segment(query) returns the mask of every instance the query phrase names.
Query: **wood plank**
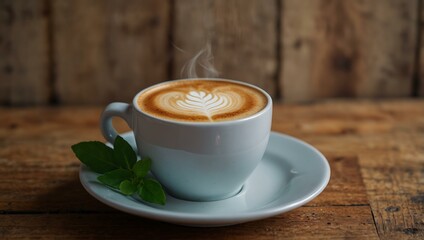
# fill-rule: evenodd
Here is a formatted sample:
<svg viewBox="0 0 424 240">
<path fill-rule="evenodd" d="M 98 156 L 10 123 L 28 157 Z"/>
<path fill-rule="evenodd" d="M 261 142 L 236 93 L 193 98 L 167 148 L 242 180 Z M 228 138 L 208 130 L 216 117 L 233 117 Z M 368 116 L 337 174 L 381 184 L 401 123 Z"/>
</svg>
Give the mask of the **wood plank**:
<svg viewBox="0 0 424 240">
<path fill-rule="evenodd" d="M 398 126 L 397 130 L 389 134 L 382 134 L 378 136 L 363 138 L 362 148 L 357 148 L 358 156 L 364 183 L 366 187 L 368 197 L 373 213 L 379 235 L 383 238 L 396 239 L 408 239 L 411 237 L 418 239 L 424 238 L 424 226 L 423 222 L 424 216 L 423 194 L 424 190 L 424 156 L 423 152 L 424 140 L 423 136 L 424 119 L 421 117 L 420 121 L 415 123 L 418 128 L 412 129 L 402 128 Z M 340 147 L 335 144 L 328 142 L 327 148 L 335 148 Z M 360 146 L 360 144 L 350 144 L 345 141 L 343 145 L 355 146 Z"/>
<path fill-rule="evenodd" d="M 424 207 L 423 203 L 424 181 L 424 153 L 423 149 L 424 143 L 424 101 L 391 101 L 375 103 L 365 102 L 331 102 L 301 106 L 297 105 L 287 106 L 281 106 L 280 114 L 276 114 L 274 127 L 282 131 L 290 131 L 315 146 L 326 155 L 331 154 L 346 156 L 357 156 L 369 200 L 380 237 L 392 239 L 407 239 L 413 237 L 419 239 L 424 236 Z M 282 121 L 284 120 L 296 119 L 296 121 Z M 332 168 L 338 168 L 330 162 Z M 350 193 L 346 190 L 345 197 Z"/>
<path fill-rule="evenodd" d="M 333 142 L 337 147 L 328 149 L 334 153 L 347 154 L 357 154 L 356 150 L 360 149 L 364 146 L 363 137 L 368 137 L 377 136 L 383 134 L 389 134 L 396 131 L 408 131 L 412 132 L 422 128 L 422 117 L 424 114 L 424 102 L 421 100 L 406 99 L 393 101 L 394 100 L 372 102 L 367 100 L 363 100 L 347 101 L 349 100 L 326 101 L 304 104 L 294 104 L 274 105 L 273 126 L 274 131 L 283 132 L 294 136 L 313 141 L 330 141 L 335 138 L 341 140 Z M 343 142 L 348 141 L 352 146 L 341 148 L 345 143 Z"/>
<path fill-rule="evenodd" d="M 102 211 L 111 211 L 111 209 L 104 206 L 90 196 L 84 190 L 78 180 L 79 161 L 73 155 L 70 146 L 78 142 L 88 140 L 102 140 L 98 121 L 100 113 L 99 108 L 85 108 L 81 110 L 70 108 L 60 110 L 56 108 L 31 109 L 24 108 L 11 112 L 5 109 L 0 110 L 0 120 L 2 124 L 0 128 L 0 164 L 3 174 L 0 183 L 0 211 L 13 212 L 17 211 L 54 212 L 75 212 L 88 211 L 95 209 Z"/>
<path fill-rule="evenodd" d="M 402 97 L 411 96 L 417 29 L 416 25 L 418 1 L 406 1 L 398 0 L 386 1 L 382 0 L 376 1 L 305 1 L 288 0 L 283 2 L 282 13 L 282 47 L 281 51 L 282 57 L 280 80 L 284 99 L 289 102 L 305 101 L 333 97 Z"/>
<path fill-rule="evenodd" d="M 370 210 L 368 206 L 354 207 L 304 207 L 283 215 L 259 221 L 229 227 L 215 228 L 190 228 L 152 221 L 122 213 L 110 214 L 55 214 L 33 215 L 24 214 L 4 215 L 0 216 L 0 238 L 5 239 L 40 238 L 60 238 L 85 239 L 90 238 L 113 239 L 131 239 L 138 237 L 145 239 L 272 239 L 286 238 L 305 239 L 355 238 L 362 239 L 377 239 Z"/>
<path fill-rule="evenodd" d="M 368 191 L 368 195 L 373 210 L 378 231 L 380 235 L 390 238 L 396 238 L 408 236 L 412 236 L 418 239 L 424 238 L 424 148 L 424 137 L 423 139 L 424 130 L 422 129 L 415 132 L 400 132 L 380 140 L 388 147 L 372 146 L 373 151 L 365 151 L 361 153 L 361 159 L 362 171 Z M 424 126 L 424 119 L 422 119 L 422 126 Z"/>
<path fill-rule="evenodd" d="M 309 206 L 344 206 L 369 205 L 366 188 L 363 182 L 357 155 L 348 155 L 344 154 L 340 155 L 334 155 L 330 152 L 323 152 L 330 164 L 331 168 L 331 178 L 329 183 L 324 191 L 321 195 L 306 205 Z"/>
<path fill-rule="evenodd" d="M 49 77 L 50 67 L 48 29 L 48 22 L 47 1 L 37 0 L 33 1 L 17 0 L 5 0 L 0 2 L 1 15 L 0 22 L 0 104 L 21 105 L 47 104 L 50 96 Z"/>
<path fill-rule="evenodd" d="M 229 1 L 223 0 L 214 1 L 210 0 L 180 0 L 175 2 L 173 37 L 175 46 L 181 48 L 184 52 L 174 49 L 173 78 L 186 78 L 187 74 L 181 72 L 184 64 L 204 48 L 209 39 L 212 46 L 215 67 L 220 72 L 219 77 L 234 79 L 255 84 L 269 92 L 272 96 L 276 96 L 276 89 L 275 79 L 277 68 L 277 54 L 276 50 L 277 42 L 276 24 L 277 18 L 276 1 L 270 0 L 263 1 L 257 0 L 233 0 Z M 206 76 L 199 70 L 198 74 L 201 78 Z"/>
<path fill-rule="evenodd" d="M 168 79 L 168 57 L 169 5 L 168 1 L 115 1 L 111 0 L 105 1 L 79 1 L 52 1 L 54 22 L 54 44 L 56 65 L 58 101 L 62 103 L 107 103 L 113 101 L 122 101 L 129 102 L 139 90 L 151 85 Z"/>
</svg>

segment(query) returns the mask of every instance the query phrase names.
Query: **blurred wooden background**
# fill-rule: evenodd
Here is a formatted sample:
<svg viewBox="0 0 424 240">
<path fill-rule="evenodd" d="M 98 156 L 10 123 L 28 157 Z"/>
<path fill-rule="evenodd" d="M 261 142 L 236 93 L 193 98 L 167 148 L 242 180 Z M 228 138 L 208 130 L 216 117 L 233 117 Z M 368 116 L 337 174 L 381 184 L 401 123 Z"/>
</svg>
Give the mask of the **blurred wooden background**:
<svg viewBox="0 0 424 240">
<path fill-rule="evenodd" d="M 205 45 L 208 37 L 211 41 L 216 65 L 221 77 L 241 80 L 255 84 L 265 89 L 277 100 L 297 102 L 336 97 L 411 97 L 424 96 L 424 50 L 422 22 L 424 11 L 423 0 L 256 0 L 125 0 L 0 0 L 0 105 L 89 104 L 103 104 L 113 101 L 130 101 L 134 94 L 143 88 L 165 80 L 181 78 L 180 72 L 183 64 Z"/>
</svg>

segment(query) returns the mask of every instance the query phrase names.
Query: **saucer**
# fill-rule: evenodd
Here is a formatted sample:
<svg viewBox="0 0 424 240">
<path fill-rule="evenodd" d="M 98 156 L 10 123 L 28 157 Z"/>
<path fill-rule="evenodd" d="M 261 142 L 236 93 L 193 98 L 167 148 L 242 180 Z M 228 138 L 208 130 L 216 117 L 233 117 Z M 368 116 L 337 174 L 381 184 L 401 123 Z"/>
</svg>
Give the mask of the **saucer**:
<svg viewBox="0 0 424 240">
<path fill-rule="evenodd" d="M 86 166 L 82 165 L 80 169 L 80 181 L 89 194 L 110 207 L 135 215 L 160 221 L 189 226 L 207 227 L 232 225 L 266 218 L 287 212 L 303 205 L 315 198 L 324 190 L 330 178 L 330 167 L 325 157 L 317 150 L 309 144 L 290 136 L 272 132 L 266 151 L 261 162 L 246 182 L 240 192 L 234 196 L 223 200 L 207 202 L 195 202 L 178 199 L 168 195 L 166 205 L 162 206 L 143 202 L 133 197 L 125 196 L 99 183 L 96 179 L 99 174 L 90 171 Z M 135 141 L 132 131 L 121 135 L 126 140 L 135 148 Z"/>
</svg>

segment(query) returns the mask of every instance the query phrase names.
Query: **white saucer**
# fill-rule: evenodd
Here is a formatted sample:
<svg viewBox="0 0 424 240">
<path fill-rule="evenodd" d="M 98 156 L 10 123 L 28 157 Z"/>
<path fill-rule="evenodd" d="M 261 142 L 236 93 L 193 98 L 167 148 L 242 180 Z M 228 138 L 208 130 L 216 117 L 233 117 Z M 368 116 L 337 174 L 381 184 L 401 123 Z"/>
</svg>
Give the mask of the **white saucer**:
<svg viewBox="0 0 424 240">
<path fill-rule="evenodd" d="M 82 165 L 80 171 L 80 180 L 85 189 L 94 197 L 109 206 L 122 211 L 139 216 L 156 220 L 183 225 L 196 226 L 221 226 L 237 224 L 261 219 L 273 216 L 292 210 L 305 204 L 320 194 L 326 186 L 330 178 L 330 168 L 328 162 L 320 152 L 310 145 L 290 136 L 272 132 L 269 143 L 262 161 L 249 178 L 240 193 L 233 197 L 224 200 L 208 202 L 193 202 L 177 199 L 167 194 L 167 202 L 165 206 L 161 206 L 142 202 L 132 197 L 127 197 L 99 183 L 96 179 L 98 175 Z M 121 135 L 135 147 L 133 133 L 129 132 Z"/>
</svg>

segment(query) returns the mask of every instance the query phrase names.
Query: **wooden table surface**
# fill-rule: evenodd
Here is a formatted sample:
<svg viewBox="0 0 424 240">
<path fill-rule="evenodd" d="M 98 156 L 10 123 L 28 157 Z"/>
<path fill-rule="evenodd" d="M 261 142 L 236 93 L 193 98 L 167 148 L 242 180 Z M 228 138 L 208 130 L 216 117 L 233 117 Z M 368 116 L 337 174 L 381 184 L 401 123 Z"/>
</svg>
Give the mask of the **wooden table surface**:
<svg viewBox="0 0 424 240">
<path fill-rule="evenodd" d="M 103 140 L 99 131 L 98 122 L 102 107 L 0 108 L 0 239 L 25 238 L 110 238 L 117 239 L 128 238 L 163 239 L 167 238 L 184 239 L 272 239 L 285 237 L 292 238 L 352 238 L 364 239 L 411 238 L 424 239 L 424 100 L 346 101 L 338 100 L 304 105 L 275 105 L 272 130 L 297 137 L 315 146 L 328 158 L 333 173 L 328 186 L 322 194 L 306 205 L 287 213 L 259 221 L 221 228 L 191 228 L 154 221 L 119 212 L 99 202 L 85 192 L 78 179 L 79 162 L 70 150 L 72 144 L 87 140 Z M 117 122 L 121 129 L 125 129 L 122 122 Z"/>
</svg>

